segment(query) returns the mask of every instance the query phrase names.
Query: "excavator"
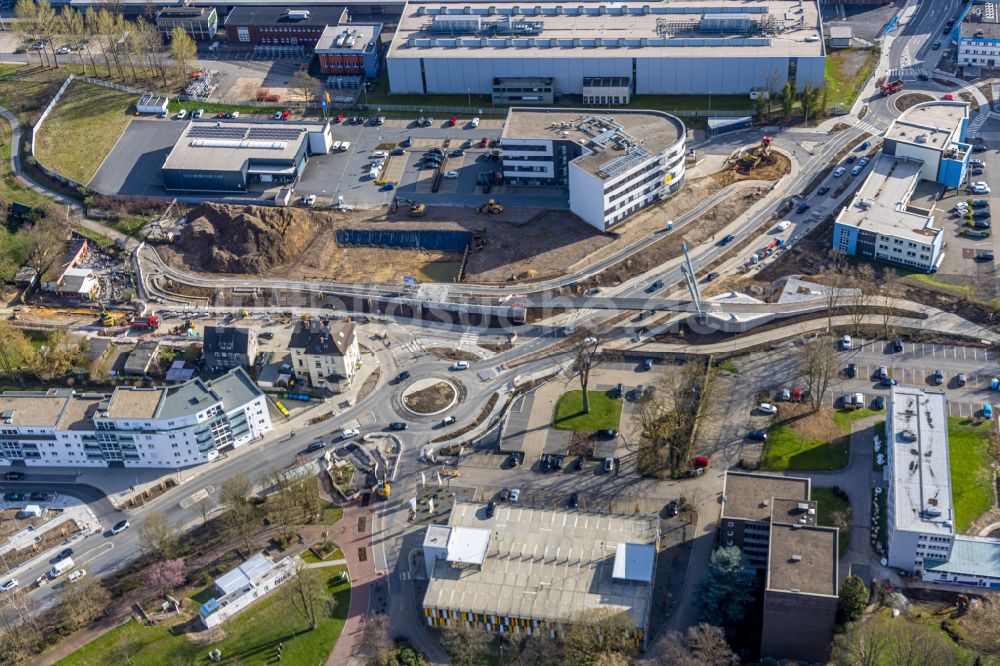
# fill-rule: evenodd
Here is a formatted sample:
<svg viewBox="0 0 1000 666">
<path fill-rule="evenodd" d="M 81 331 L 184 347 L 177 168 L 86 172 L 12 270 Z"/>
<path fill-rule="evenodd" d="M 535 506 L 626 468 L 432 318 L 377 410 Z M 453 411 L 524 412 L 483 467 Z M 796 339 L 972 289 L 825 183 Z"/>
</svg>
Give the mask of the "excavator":
<svg viewBox="0 0 1000 666">
<path fill-rule="evenodd" d="M 499 202 L 491 198 L 482 206 L 478 209 L 480 214 L 499 214 L 503 212 L 504 208 Z"/>
<path fill-rule="evenodd" d="M 410 217 L 423 217 L 426 213 L 426 205 L 422 203 L 418 203 L 403 197 L 397 196 L 393 198 L 392 212 L 396 212 L 399 208 L 400 202 L 409 204 L 410 208 L 408 213 Z"/>
<path fill-rule="evenodd" d="M 737 169 L 745 173 L 749 173 L 754 168 L 758 166 L 762 161 L 767 160 L 770 156 L 771 146 L 773 139 L 769 136 L 764 136 L 758 146 L 747 152 L 744 156 L 740 158 L 737 164 Z"/>
</svg>

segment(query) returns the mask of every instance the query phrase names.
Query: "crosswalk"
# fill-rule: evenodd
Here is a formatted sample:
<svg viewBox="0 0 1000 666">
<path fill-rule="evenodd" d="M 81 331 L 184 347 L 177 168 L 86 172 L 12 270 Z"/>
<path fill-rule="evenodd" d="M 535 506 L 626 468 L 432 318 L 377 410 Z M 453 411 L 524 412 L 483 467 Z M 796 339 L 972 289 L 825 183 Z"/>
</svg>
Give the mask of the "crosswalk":
<svg viewBox="0 0 1000 666">
<path fill-rule="evenodd" d="M 888 78 L 892 80 L 913 80 L 918 79 L 921 74 L 928 76 L 930 76 L 930 72 L 927 68 L 913 67 L 902 67 L 900 68 L 894 68 L 890 69 Z"/>
<path fill-rule="evenodd" d="M 473 332 L 469 329 L 466 329 L 461 336 L 459 342 L 459 348 L 470 348 L 478 346 L 478 335 Z"/>
<path fill-rule="evenodd" d="M 856 127 L 875 136 L 880 136 L 883 131 L 880 127 L 871 123 L 862 120 L 858 120 L 854 123 Z"/>
<path fill-rule="evenodd" d="M 989 120 L 990 114 L 989 110 L 981 108 L 980 112 L 970 122 L 968 129 L 968 134 L 973 135 L 978 134 L 984 124 Z"/>
<path fill-rule="evenodd" d="M 900 62 L 905 66 L 910 64 L 911 60 L 911 56 L 909 50 L 909 44 L 906 44 L 903 49 L 900 58 Z"/>
</svg>

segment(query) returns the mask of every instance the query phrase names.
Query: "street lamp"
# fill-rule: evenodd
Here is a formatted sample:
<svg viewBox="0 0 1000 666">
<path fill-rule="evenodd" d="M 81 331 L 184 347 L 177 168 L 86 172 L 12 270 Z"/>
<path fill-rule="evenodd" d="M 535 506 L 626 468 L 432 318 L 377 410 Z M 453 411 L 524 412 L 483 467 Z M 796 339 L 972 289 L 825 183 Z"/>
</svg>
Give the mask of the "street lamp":
<svg viewBox="0 0 1000 666">
<path fill-rule="evenodd" d="M 468 105 L 471 111 L 471 89 L 467 87 Z"/>
<path fill-rule="evenodd" d="M 711 102 L 712 92 L 710 89 L 708 92 L 708 111 L 711 112 Z"/>
</svg>

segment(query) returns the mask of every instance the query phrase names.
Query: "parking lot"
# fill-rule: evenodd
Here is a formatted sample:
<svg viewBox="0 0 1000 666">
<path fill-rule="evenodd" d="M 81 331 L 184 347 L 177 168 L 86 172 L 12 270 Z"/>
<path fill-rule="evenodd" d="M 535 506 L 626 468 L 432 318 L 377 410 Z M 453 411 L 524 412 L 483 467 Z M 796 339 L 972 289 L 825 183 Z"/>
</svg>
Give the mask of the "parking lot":
<svg viewBox="0 0 1000 666">
<path fill-rule="evenodd" d="M 167 119 L 134 118 L 88 185 L 97 191 L 106 194 L 153 196 L 166 195 L 160 170 L 167 156 L 185 128 L 186 123 Z"/>
</svg>

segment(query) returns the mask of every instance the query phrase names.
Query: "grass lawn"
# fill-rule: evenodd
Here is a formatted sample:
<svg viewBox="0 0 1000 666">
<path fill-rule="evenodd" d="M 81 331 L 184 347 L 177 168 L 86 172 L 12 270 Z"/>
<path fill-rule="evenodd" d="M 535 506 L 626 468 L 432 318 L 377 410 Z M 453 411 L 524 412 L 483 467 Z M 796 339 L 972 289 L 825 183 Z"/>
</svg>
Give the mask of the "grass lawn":
<svg viewBox="0 0 1000 666">
<path fill-rule="evenodd" d="M 828 89 L 827 104 L 831 107 L 842 103 L 848 107 L 852 106 L 859 90 L 874 69 L 878 59 L 878 50 L 848 49 L 830 50 L 827 56 L 825 70 L 825 78 Z"/>
<path fill-rule="evenodd" d="M 588 391 L 590 406 L 590 412 L 586 414 L 582 411 L 583 394 L 581 390 L 572 390 L 563 394 L 559 399 L 556 405 L 553 418 L 553 426 L 558 429 L 581 430 L 618 429 L 623 402 L 621 398 L 611 398 L 606 391 Z"/>
<path fill-rule="evenodd" d="M 960 285 L 944 283 L 936 280 L 931 274 L 919 273 L 906 273 L 904 276 L 905 281 L 915 283 L 919 286 L 923 286 L 932 290 L 946 293 L 961 297 L 971 298 L 975 298 L 975 288 L 969 285 Z"/>
<path fill-rule="evenodd" d="M 774 471 L 819 471 L 840 469 L 846 466 L 848 462 L 849 437 L 845 437 L 829 442 L 809 438 L 802 435 L 792 426 L 786 423 L 778 423 L 768 431 L 768 440 L 764 447 L 761 465 L 761 470 Z"/>
<path fill-rule="evenodd" d="M 224 624 L 225 639 L 204 646 L 193 643 L 183 634 L 173 635 L 168 624 L 146 627 L 130 621 L 112 630 L 57 663 L 65 666 L 102 666 L 109 664 L 129 663 L 135 666 L 190 665 L 207 663 L 206 654 L 211 649 L 219 648 L 227 664 L 270 664 L 275 662 L 275 646 L 283 641 L 282 662 L 290 664 L 321 664 L 325 662 L 342 630 L 349 606 L 350 582 L 334 583 L 342 567 L 328 567 L 317 570 L 323 575 L 319 583 L 336 601 L 332 614 L 321 609 L 317 629 L 307 632 L 308 625 L 291 603 L 284 589 L 280 588 L 265 599 Z M 127 661 L 122 654 L 127 648 L 132 655 Z"/>
<path fill-rule="evenodd" d="M 39 205 L 47 200 L 43 195 L 29 188 L 16 179 L 10 168 L 10 152 L 11 132 L 10 125 L 4 120 L 0 119 L 0 196 L 26 205 L 33 206 Z M 2 243 L 6 247 L 7 243 Z"/>
<path fill-rule="evenodd" d="M 117 221 L 111 225 L 114 230 L 142 241 L 143 236 L 140 232 L 142 228 L 149 220 L 142 217 L 128 217 Z"/>
<path fill-rule="evenodd" d="M 884 410 L 877 411 L 864 408 L 855 410 L 837 410 L 833 415 L 833 419 L 845 434 L 851 434 L 853 422 L 871 416 L 884 413 Z"/>
<path fill-rule="evenodd" d="M 991 508 L 994 496 L 991 460 L 989 456 L 987 435 L 990 427 L 990 421 L 977 426 L 965 423 L 963 418 L 949 416 L 948 421 L 949 455 L 950 459 L 953 501 L 955 506 L 956 531 L 963 534 L 978 517 Z"/>
<path fill-rule="evenodd" d="M 847 526 L 838 532 L 838 550 L 840 555 L 846 554 L 850 541 L 852 520 L 852 510 L 849 502 L 834 494 L 832 488 L 820 487 L 813 487 L 811 493 L 812 499 L 818 502 L 817 515 L 818 525 L 836 527 L 833 517 L 836 512 L 841 512 L 846 519 Z"/>
<path fill-rule="evenodd" d="M 134 95 L 74 80 L 70 85 L 42 127 L 36 141 L 36 152 L 39 162 L 80 183 L 86 184 L 90 181 L 129 123 L 136 99 Z"/>
<path fill-rule="evenodd" d="M 300 554 L 301 559 L 307 563 L 316 563 L 324 561 L 331 561 L 344 559 L 344 553 L 340 547 L 334 549 L 330 554 L 323 558 L 319 558 L 312 548 L 307 549 Z"/>
<path fill-rule="evenodd" d="M 24 66 L 18 65 L 0 65 L 0 104 L 9 109 L 22 120 L 33 120 L 50 100 L 71 71 L 64 69 L 39 71 L 26 78 L 15 78 L 11 75 Z"/>
<path fill-rule="evenodd" d="M 323 523 L 330 525 L 337 523 L 342 517 L 343 513 L 343 509 L 331 503 L 327 503 L 323 509 Z"/>
</svg>

